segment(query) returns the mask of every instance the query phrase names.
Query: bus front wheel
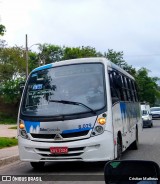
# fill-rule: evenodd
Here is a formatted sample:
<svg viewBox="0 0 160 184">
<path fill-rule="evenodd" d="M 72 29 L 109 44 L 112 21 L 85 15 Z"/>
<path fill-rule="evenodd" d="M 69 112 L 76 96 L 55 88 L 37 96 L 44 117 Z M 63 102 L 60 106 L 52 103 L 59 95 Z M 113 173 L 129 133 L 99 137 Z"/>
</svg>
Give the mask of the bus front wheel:
<svg viewBox="0 0 160 184">
<path fill-rule="evenodd" d="M 30 162 L 31 166 L 35 169 L 39 170 L 43 168 L 45 164 L 45 162 Z"/>
</svg>

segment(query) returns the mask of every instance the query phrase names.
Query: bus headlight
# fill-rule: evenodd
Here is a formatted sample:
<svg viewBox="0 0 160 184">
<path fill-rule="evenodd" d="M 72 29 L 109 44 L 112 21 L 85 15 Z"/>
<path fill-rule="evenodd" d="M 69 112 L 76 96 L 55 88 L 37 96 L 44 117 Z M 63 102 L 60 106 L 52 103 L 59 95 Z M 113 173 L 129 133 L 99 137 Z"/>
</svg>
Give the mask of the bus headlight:
<svg viewBox="0 0 160 184">
<path fill-rule="evenodd" d="M 95 129 L 96 132 L 100 134 L 104 131 L 104 128 L 101 126 L 96 126 Z"/>
<path fill-rule="evenodd" d="M 29 138 L 27 134 L 26 130 L 20 130 L 20 133 L 23 138 L 28 139 Z"/>
<path fill-rule="evenodd" d="M 29 139 L 29 138 L 26 131 L 24 122 L 25 121 L 21 120 L 19 122 L 19 134 L 22 138 Z"/>
<path fill-rule="evenodd" d="M 104 132 L 104 128 L 105 127 L 99 125 L 95 126 L 95 128 L 93 130 L 91 134 L 91 136 L 96 136 L 102 134 Z"/>
<path fill-rule="evenodd" d="M 104 113 L 98 117 L 97 118 L 93 129 L 91 133 L 91 136 L 97 136 L 103 133 L 105 129 L 107 121 L 106 120 L 107 115 L 108 114 Z"/>
</svg>

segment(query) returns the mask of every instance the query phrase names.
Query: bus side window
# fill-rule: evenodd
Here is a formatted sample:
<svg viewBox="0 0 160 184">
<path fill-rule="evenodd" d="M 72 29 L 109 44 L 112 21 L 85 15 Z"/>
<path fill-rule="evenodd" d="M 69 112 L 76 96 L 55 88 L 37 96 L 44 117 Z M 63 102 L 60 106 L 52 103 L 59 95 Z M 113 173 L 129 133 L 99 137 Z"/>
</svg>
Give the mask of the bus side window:
<svg viewBox="0 0 160 184">
<path fill-rule="evenodd" d="M 119 87 L 120 94 L 121 96 L 121 101 L 125 101 L 125 95 L 123 91 L 123 87 L 124 83 L 123 85 L 123 79 L 121 74 L 118 74 L 119 78 L 119 81 L 121 85 Z"/>
<path fill-rule="evenodd" d="M 123 87 L 123 82 L 121 74 L 119 72 L 115 72 L 114 74 L 115 80 L 115 84 L 116 82 L 115 87 L 118 92 L 119 96 L 119 97 L 121 101 L 124 101 L 125 96 L 124 98 Z"/>
<path fill-rule="evenodd" d="M 136 90 L 137 101 L 139 101 L 139 100 L 138 87 L 136 83 L 135 84 L 135 92 Z"/>
<path fill-rule="evenodd" d="M 136 100 L 136 98 L 134 90 L 134 83 L 133 85 L 134 81 L 133 80 L 129 81 L 131 82 L 132 96 L 134 103 Z"/>
<path fill-rule="evenodd" d="M 127 101 L 131 101 L 131 99 L 128 85 L 127 80 L 126 76 L 125 78 L 124 76 L 124 81 L 127 95 Z"/>
<path fill-rule="evenodd" d="M 135 101 L 138 101 L 138 97 L 136 84 L 133 80 L 134 93 L 135 99 Z"/>
<path fill-rule="evenodd" d="M 127 86 L 126 85 L 125 76 L 122 76 L 123 85 L 123 89 L 124 99 L 126 101 L 128 101 L 128 97 Z"/>
<path fill-rule="evenodd" d="M 120 100 L 119 97 L 118 91 L 115 89 L 115 86 L 113 77 L 113 73 L 109 73 L 110 87 L 111 92 L 112 104 L 113 104 Z"/>
<path fill-rule="evenodd" d="M 132 91 L 131 82 L 130 84 L 130 80 L 131 79 L 127 78 L 128 89 L 130 98 L 130 101 L 133 101 Z"/>
<path fill-rule="evenodd" d="M 123 97 L 122 93 L 122 89 L 121 91 L 122 85 L 121 76 L 116 72 L 113 73 L 113 77 L 114 81 L 113 79 L 114 85 L 114 87 L 117 93 L 120 100 L 122 100 L 122 95 Z"/>
</svg>

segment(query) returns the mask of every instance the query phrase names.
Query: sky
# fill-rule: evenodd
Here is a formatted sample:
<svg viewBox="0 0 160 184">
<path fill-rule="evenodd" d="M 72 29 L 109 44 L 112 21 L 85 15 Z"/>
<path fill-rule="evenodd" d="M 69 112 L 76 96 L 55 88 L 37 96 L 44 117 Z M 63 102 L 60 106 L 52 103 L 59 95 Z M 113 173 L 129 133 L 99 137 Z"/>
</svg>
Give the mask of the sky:
<svg viewBox="0 0 160 184">
<path fill-rule="evenodd" d="M 137 69 L 144 67 L 150 70 L 150 76 L 155 76 L 160 77 L 160 1 L 158 0 L 82 0 L 0 0 L 0 23 L 6 26 L 7 31 L 4 37 L 10 47 L 16 45 L 21 46 L 25 46 L 25 34 L 28 34 L 28 42 L 29 46 L 38 43 L 47 43 L 56 45 L 73 47 L 84 46 L 90 46 L 103 53 L 108 51 L 108 49 L 112 49 L 115 51 L 123 51 L 125 61 Z M 31 48 L 36 49 L 36 45 Z"/>
</svg>

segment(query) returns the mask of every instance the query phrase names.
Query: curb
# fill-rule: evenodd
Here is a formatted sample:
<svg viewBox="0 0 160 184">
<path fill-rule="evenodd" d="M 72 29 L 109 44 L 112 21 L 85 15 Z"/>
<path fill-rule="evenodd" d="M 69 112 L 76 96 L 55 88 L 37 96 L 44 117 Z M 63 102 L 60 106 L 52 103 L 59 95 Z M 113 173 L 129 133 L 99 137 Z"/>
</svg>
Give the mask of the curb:
<svg viewBox="0 0 160 184">
<path fill-rule="evenodd" d="M 0 167 L 14 162 L 18 160 L 19 160 L 19 155 L 15 155 L 13 156 L 1 159 L 0 160 Z"/>
</svg>

